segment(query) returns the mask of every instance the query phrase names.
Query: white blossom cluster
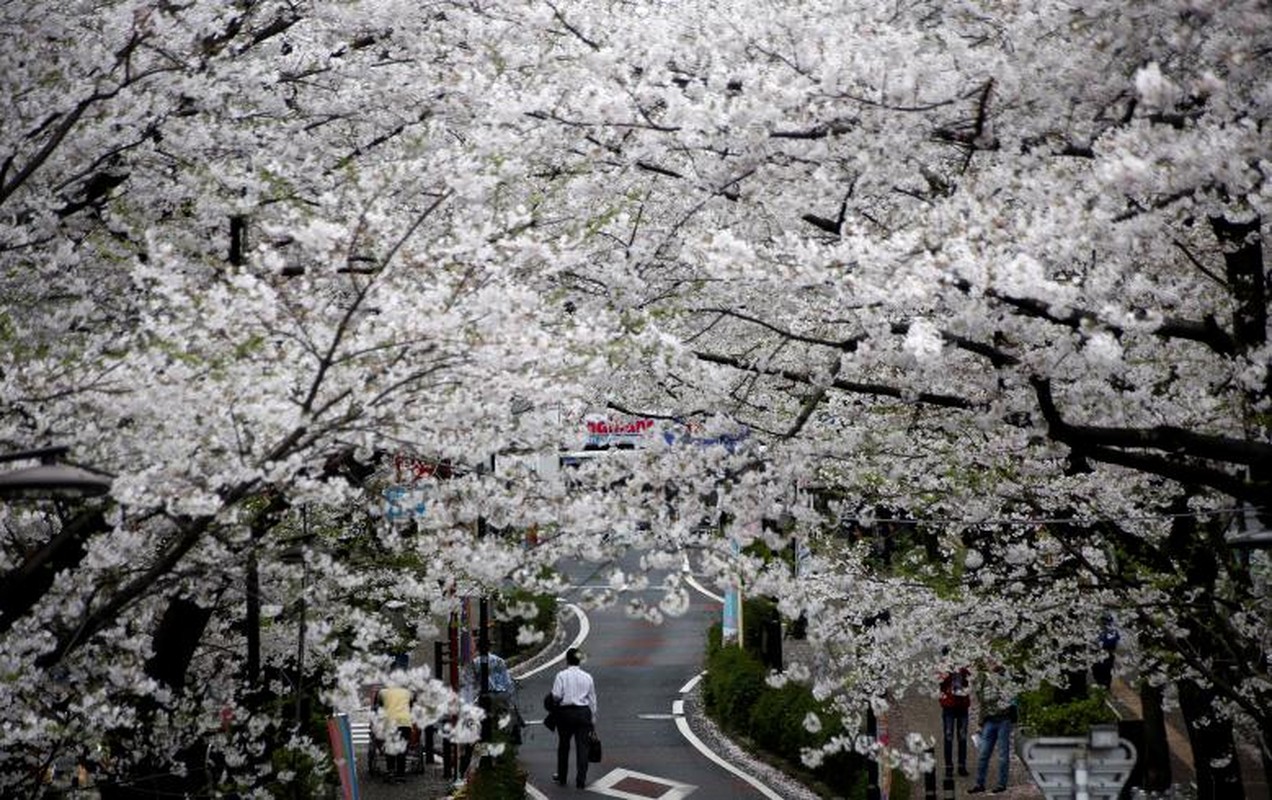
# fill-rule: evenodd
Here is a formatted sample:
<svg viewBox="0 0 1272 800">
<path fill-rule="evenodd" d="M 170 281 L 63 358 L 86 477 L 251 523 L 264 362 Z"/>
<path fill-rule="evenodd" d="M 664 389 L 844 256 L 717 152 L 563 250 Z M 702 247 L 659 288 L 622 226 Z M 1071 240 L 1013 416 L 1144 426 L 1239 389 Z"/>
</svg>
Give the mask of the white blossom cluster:
<svg viewBox="0 0 1272 800">
<path fill-rule="evenodd" d="M 769 677 L 808 684 L 826 710 L 803 720 L 806 731 L 846 730 L 804 755 L 810 767 L 833 751 L 859 751 L 916 774 L 925 742 L 898 734 L 886 751 L 860 733 L 862 716 L 914 691 L 931 694 L 943 644 L 965 663 L 1009 662 L 1020 689 L 1062 681 L 1100 656 L 1094 635 L 1109 611 L 1124 629 L 1121 669 L 1199 689 L 1217 714 L 1272 737 L 1267 556 L 1224 546 L 1230 527 L 1267 525 L 1272 462 L 1272 291 L 1263 234 L 1272 201 L 1272 13 L 1261 1 L 1111 0 L 883 4 L 867 2 L 443 2 L 292 0 L 181 4 L 107 0 L 3 4 L 0 76 L 0 454 L 53 444 L 113 479 L 108 497 L 77 502 L 9 501 L 0 507 L 0 700 L 0 795 L 33 794 L 53 766 L 81 758 L 104 781 L 152 780 L 155 792 L 265 794 L 330 764 L 304 713 L 363 709 L 397 651 L 440 637 L 466 597 L 503 592 L 523 644 L 542 640 L 525 597 L 561 591 L 560 559 L 591 561 L 601 579 L 584 604 L 616 604 L 652 623 L 687 611 L 686 553 L 695 579 L 773 598 L 787 623 L 803 616 L 818 658 Z M 642 447 L 555 471 L 526 464 L 572 448 L 589 413 L 658 420 Z M 441 721 L 475 741 L 482 716 L 425 665 L 412 666 L 417 724 Z M 639 572 L 614 564 L 635 549 Z"/>
</svg>

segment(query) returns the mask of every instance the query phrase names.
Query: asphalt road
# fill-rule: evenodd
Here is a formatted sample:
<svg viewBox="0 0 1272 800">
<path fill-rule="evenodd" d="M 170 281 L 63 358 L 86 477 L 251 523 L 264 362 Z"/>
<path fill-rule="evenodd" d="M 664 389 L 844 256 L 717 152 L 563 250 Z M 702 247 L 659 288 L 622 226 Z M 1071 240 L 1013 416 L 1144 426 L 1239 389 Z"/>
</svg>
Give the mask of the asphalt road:
<svg viewBox="0 0 1272 800">
<path fill-rule="evenodd" d="M 599 707 L 597 730 L 604 744 L 604 762 L 590 765 L 586 789 L 573 787 L 574 765 L 572 757 L 568 786 L 558 786 L 550 780 L 555 768 L 556 738 L 539 724 L 543 717 L 542 698 L 563 662 L 553 663 L 520 680 L 520 708 L 530 724 L 519 752 L 521 763 L 530 772 L 530 796 L 557 798 L 596 796 L 674 800 L 685 798 L 773 798 L 713 761 L 690 743 L 676 724 L 682 693 L 702 669 L 707 628 L 721 613 L 720 604 L 693 591 L 690 611 L 681 617 L 669 617 L 660 625 L 628 617 L 622 607 L 596 610 L 570 620 L 563 649 L 578 640 L 587 658 L 583 668 L 592 674 L 597 684 Z M 576 603 L 589 586 L 598 587 L 602 578 L 591 565 L 563 566 L 574 585 L 562 601 Z M 641 593 L 647 602 L 655 605 L 663 593 L 658 588 Z M 658 575 L 650 583 L 658 586 Z"/>
</svg>

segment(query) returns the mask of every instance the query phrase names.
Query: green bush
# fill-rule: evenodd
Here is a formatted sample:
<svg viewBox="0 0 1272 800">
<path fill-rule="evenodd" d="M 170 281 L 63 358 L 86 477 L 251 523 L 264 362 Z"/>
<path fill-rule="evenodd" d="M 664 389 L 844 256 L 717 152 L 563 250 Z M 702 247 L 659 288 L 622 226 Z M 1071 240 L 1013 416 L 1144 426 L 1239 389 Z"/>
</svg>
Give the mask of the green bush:
<svg viewBox="0 0 1272 800">
<path fill-rule="evenodd" d="M 708 665 L 708 678 L 703 687 L 703 701 L 709 713 L 726 721 L 728 725 L 749 736 L 749 712 L 765 689 L 766 670 L 760 662 L 744 650 L 734 647 L 717 648 Z"/>
<path fill-rule="evenodd" d="M 1089 688 L 1087 697 L 1066 703 L 1058 702 L 1055 687 L 1044 685 L 1038 689 L 1020 695 L 1020 726 L 1039 736 L 1086 736 L 1093 725 L 1117 723 L 1117 715 L 1107 703 L 1107 692 L 1097 687 Z"/>
<path fill-rule="evenodd" d="M 508 748 L 501 755 L 481 761 L 467 782 L 461 796 L 469 800 L 501 800 L 524 797 L 528 773 L 517 764 L 516 748 Z"/>
<path fill-rule="evenodd" d="M 793 761 L 799 761 L 801 748 L 816 744 L 820 736 L 807 731 L 803 724 L 807 714 L 818 710 L 818 704 L 805 686 L 789 683 L 780 688 L 764 691 L 750 710 L 749 719 L 750 734 L 754 742 L 763 749 Z"/>
<path fill-rule="evenodd" d="M 768 672 L 756 654 L 745 649 L 721 644 L 720 627 L 717 623 L 708 633 L 707 673 L 702 685 L 702 694 L 708 715 L 725 731 L 745 739 L 763 756 L 780 763 L 785 771 L 810 783 L 820 783 L 836 796 L 857 797 L 864 793 L 865 772 L 863 759 L 855 754 L 838 753 L 827 758 L 811 773 L 801 762 L 801 749 L 820 745 L 844 732 L 838 716 L 814 699 L 808 687 L 791 682 L 776 689 L 765 682 Z M 811 711 L 822 720 L 822 729 L 815 733 L 805 730 L 804 720 Z"/>
<path fill-rule="evenodd" d="M 521 657 L 530 652 L 537 652 L 542 645 L 538 644 L 522 645 L 517 643 L 517 634 L 522 627 L 527 626 L 546 635 L 554 630 L 558 604 L 554 596 L 543 594 L 534 594 L 519 589 L 501 594 L 497 600 L 497 609 L 501 610 L 525 602 L 533 603 L 536 609 L 534 618 L 497 619 L 492 637 L 497 653 L 510 663 L 514 663 Z"/>
<path fill-rule="evenodd" d="M 913 795 L 913 790 L 911 782 L 904 772 L 898 769 L 891 770 L 889 797 L 902 799 L 909 798 Z"/>
</svg>

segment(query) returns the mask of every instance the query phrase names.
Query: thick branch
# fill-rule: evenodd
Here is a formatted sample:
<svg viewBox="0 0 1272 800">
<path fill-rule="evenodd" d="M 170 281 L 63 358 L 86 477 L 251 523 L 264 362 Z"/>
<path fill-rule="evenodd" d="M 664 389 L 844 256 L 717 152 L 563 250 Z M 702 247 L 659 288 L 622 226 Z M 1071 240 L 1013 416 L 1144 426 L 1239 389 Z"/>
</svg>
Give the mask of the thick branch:
<svg viewBox="0 0 1272 800">
<path fill-rule="evenodd" d="M 1124 328 L 1099 319 L 1096 313 L 1085 309 L 1074 308 L 1064 315 L 1052 313 L 1052 304 L 1038 299 L 1011 296 L 990 288 L 984 288 L 983 295 L 1006 305 L 1021 315 L 1039 319 L 1077 331 L 1091 324 L 1095 324 L 1119 337 L 1125 333 Z M 1193 341 L 1203 344 L 1219 355 L 1230 356 L 1236 352 L 1236 344 L 1232 336 L 1222 329 L 1211 316 L 1199 321 L 1171 318 L 1166 319 L 1154 330 L 1154 334 L 1165 339 L 1181 339 Z M 972 284 L 964 279 L 954 279 L 951 283 L 957 290 L 967 293 L 973 289 Z"/>
<path fill-rule="evenodd" d="M 855 382 L 836 379 L 825 385 L 831 388 L 855 394 L 893 398 L 907 402 L 968 410 L 982 408 L 983 404 L 974 403 L 966 398 L 950 395 L 923 392 L 915 393 L 898 387 L 882 384 Z M 754 374 L 778 377 L 794 382 L 814 386 L 822 385 L 823 381 L 818 381 L 808 373 L 785 369 L 765 367 L 735 357 L 697 351 L 692 354 L 703 361 L 729 367 Z"/>
<path fill-rule="evenodd" d="M 29 612 L 51 586 L 58 573 L 79 563 L 85 554 L 84 543 L 90 536 L 108 529 L 103 513 L 99 508 L 78 513 L 45 545 L 16 567 L 0 577 L 0 584 L 5 588 L 0 595 L 0 634 L 7 632 L 18 618 Z"/>
<path fill-rule="evenodd" d="M 1138 429 L 1073 426 L 1064 422 L 1056 405 L 1049 379 L 1033 378 L 1032 383 L 1051 438 L 1070 447 L 1088 459 L 1114 464 L 1172 479 L 1183 484 L 1201 485 L 1216 489 L 1236 498 L 1258 503 L 1265 502 L 1270 487 L 1265 482 L 1245 480 L 1224 469 L 1202 465 L 1179 458 L 1210 460 L 1228 465 L 1246 465 L 1266 472 L 1272 461 L 1272 445 L 1226 437 L 1204 435 L 1169 426 Z M 1121 448 L 1162 451 L 1171 455 L 1161 456 Z"/>
<path fill-rule="evenodd" d="M 81 642 L 88 639 L 116 620 L 119 614 L 134 601 L 140 598 L 158 581 L 173 570 L 177 564 L 194 546 L 211 523 L 212 517 L 203 517 L 193 520 L 186 520 L 178 535 L 145 571 L 111 596 L 110 600 L 85 615 L 81 624 L 75 631 L 60 635 L 54 648 L 36 659 L 36 665 L 41 668 L 47 668 L 57 663 Z"/>
<path fill-rule="evenodd" d="M 1069 425 L 1063 421 L 1054 400 L 1049 379 L 1035 378 L 1033 382 L 1038 398 L 1040 409 L 1052 432 L 1063 440 L 1083 446 L 1092 445 L 1111 447 L 1150 449 L 1235 464 L 1250 465 L 1272 462 L 1272 445 L 1248 440 L 1201 434 L 1173 426 L 1155 426 L 1147 428 L 1124 428 Z"/>
</svg>

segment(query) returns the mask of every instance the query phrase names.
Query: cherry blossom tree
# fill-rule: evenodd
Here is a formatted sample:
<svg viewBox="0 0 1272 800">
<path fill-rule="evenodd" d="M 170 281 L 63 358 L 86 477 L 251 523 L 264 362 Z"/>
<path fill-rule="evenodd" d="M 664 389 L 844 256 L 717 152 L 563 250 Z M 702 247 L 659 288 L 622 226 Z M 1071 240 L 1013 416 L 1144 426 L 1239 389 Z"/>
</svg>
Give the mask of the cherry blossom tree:
<svg viewBox="0 0 1272 800">
<path fill-rule="evenodd" d="M 4 282 L 1 441 L 12 450 L 55 441 L 117 477 L 104 503 L 5 506 L 0 651 L 11 668 L 0 689 L 16 723 L 0 734 L 3 790 L 35 795 L 43 766 L 64 753 L 102 746 L 96 766 L 119 795 L 156 773 L 159 789 L 267 792 L 325 756 L 289 704 L 269 704 L 313 679 L 333 708 L 354 707 L 359 686 L 381 680 L 393 621 L 379 606 L 397 598 L 421 621 L 448 614 L 460 593 L 509 584 L 550 592 L 556 558 L 607 560 L 635 544 L 649 569 L 675 566 L 691 546 L 710 575 L 779 597 L 784 614 L 805 614 L 822 659 L 773 678 L 808 680 L 849 719 L 928 679 L 940 644 L 954 637 L 963 657 L 1009 659 L 1026 684 L 1054 680 L 1092 660 L 1097 619 L 1114 608 L 1140 646 L 1131 666 L 1156 684 L 1174 683 L 1223 797 L 1239 796 L 1230 725 L 1251 725 L 1268 756 L 1267 559 L 1228 548 L 1224 531 L 1247 510 L 1265 526 L 1269 476 L 1267 268 L 1269 11 L 1259 2 L 796 3 L 392 2 L 245 0 L 230 4 L 84 3 L 5 5 L 0 77 L 13 108 L 0 124 L 0 280 Z M 488 458 L 556 451 L 584 410 L 662 417 L 670 441 L 585 466 L 563 484 L 519 468 L 476 471 Z M 396 452 L 467 467 L 434 484 L 425 518 L 401 527 L 377 514 Z M 474 718 L 427 670 L 419 670 L 420 721 Z M 628 605 L 651 620 L 684 608 L 685 589 L 673 571 L 661 606 Z M 803 577 L 773 558 L 795 534 L 814 544 Z M 475 534 L 537 524 L 546 535 L 529 551 L 513 536 Z M 603 603 L 648 579 L 613 571 Z M 880 754 L 922 767 L 917 752 Z"/>
<path fill-rule="evenodd" d="M 822 586 L 800 589 L 775 578 L 771 589 L 793 611 L 815 607 L 812 632 L 833 656 L 820 691 L 838 691 L 852 674 L 858 699 L 928 674 L 939 638 L 958 636 L 972 658 L 1011 640 L 1030 680 L 1055 679 L 1095 658 L 1093 635 L 1100 612 L 1115 608 L 1139 633 L 1147 678 L 1178 681 L 1201 769 L 1219 796 L 1239 796 L 1229 724 L 1248 724 L 1268 760 L 1267 561 L 1227 545 L 1224 532 L 1245 518 L 1267 527 L 1269 486 L 1268 270 L 1262 235 L 1269 194 L 1268 10 L 1264 4 L 1131 3 L 777 4 L 720 2 L 681 7 L 558 3 L 542 13 L 557 45 L 524 70 L 542 90 L 524 105 L 526 131 L 573 138 L 572 152 L 549 151 L 544 167 L 572 181 L 571 197 L 595 197 L 593 270 L 566 276 L 579 309 L 616 308 L 646 350 L 632 349 L 631 374 L 611 387 L 612 406 L 644 413 L 729 415 L 766 439 L 762 478 L 740 479 L 728 500 L 742 519 L 792 510 L 776 487 L 829 486 L 842 501 L 838 517 L 868 528 L 878 509 L 924 526 L 926 581 L 884 581 L 857 556 L 835 552 Z M 960 584 L 953 598 L 935 591 L 940 574 Z M 861 626 L 889 608 L 889 625 Z"/>
<path fill-rule="evenodd" d="M 37 795 L 51 764 L 67 758 L 88 763 L 104 793 L 261 791 L 323 773 L 303 767 L 326 760 L 321 733 L 312 739 L 300 685 L 326 691 L 326 704 L 356 707 L 358 687 L 382 681 L 394 628 L 383 601 L 406 602 L 420 634 L 454 608 L 459 593 L 494 588 L 525 564 L 514 542 L 474 536 L 488 475 L 458 479 L 429 536 L 410 534 L 376 516 L 396 452 L 472 466 L 505 447 L 542 448 L 549 432 L 535 416 L 515 413 L 529 396 L 568 404 L 593 371 L 606 320 L 571 321 L 542 289 L 571 254 L 536 232 L 527 209 L 537 186 L 520 174 L 514 143 L 499 130 L 486 16 L 450 4 L 251 2 L 185 5 L 117 2 L 5 5 L 4 95 L 13 101 L 0 137 L 0 257 L 3 261 L 3 433 L 8 451 L 51 442 L 71 445 L 76 458 L 115 475 L 109 500 L 66 506 L 15 504 L 5 506 L 0 649 L 8 666 L 1 690 L 9 717 L 0 745 L 0 787 L 6 796 Z M 426 669 L 415 670 L 421 725 L 458 715 L 462 737 L 473 714 Z"/>
</svg>

